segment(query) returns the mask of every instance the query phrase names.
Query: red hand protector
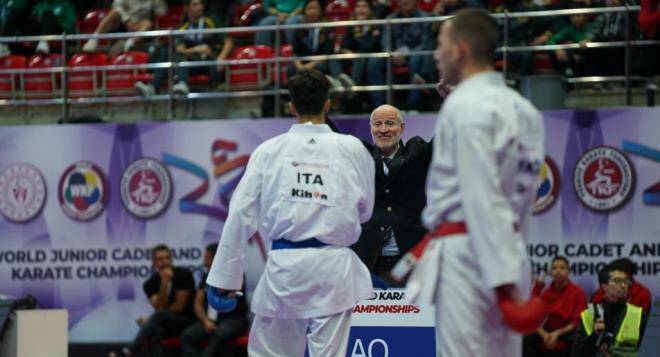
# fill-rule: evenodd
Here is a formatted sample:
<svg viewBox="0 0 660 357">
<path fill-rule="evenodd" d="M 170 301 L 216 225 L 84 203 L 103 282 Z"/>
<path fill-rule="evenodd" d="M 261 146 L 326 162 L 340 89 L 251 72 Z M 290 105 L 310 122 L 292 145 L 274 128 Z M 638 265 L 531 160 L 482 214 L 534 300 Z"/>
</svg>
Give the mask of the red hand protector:
<svg viewBox="0 0 660 357">
<path fill-rule="evenodd" d="M 502 313 L 503 319 L 506 325 L 516 332 L 522 334 L 529 334 L 535 332 L 541 325 L 545 319 L 547 314 L 547 308 L 545 303 L 537 296 L 533 296 L 528 300 L 521 303 L 517 303 L 507 295 L 498 292 L 497 301 L 499 309 Z"/>
</svg>

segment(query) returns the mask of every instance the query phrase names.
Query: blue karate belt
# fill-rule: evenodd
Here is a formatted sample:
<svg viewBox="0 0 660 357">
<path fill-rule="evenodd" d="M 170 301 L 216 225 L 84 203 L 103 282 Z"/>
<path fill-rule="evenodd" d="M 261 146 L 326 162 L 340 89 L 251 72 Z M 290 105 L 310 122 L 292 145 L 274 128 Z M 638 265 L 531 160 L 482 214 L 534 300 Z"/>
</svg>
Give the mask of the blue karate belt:
<svg viewBox="0 0 660 357">
<path fill-rule="evenodd" d="M 272 245 L 272 250 L 289 249 L 312 248 L 316 248 L 330 245 L 325 243 L 324 243 L 319 240 L 315 238 L 312 238 L 300 241 L 294 242 L 281 238 L 282 239 L 273 240 Z"/>
<path fill-rule="evenodd" d="M 237 301 L 236 297 L 229 297 L 227 293 L 221 293 L 217 291 L 215 287 L 207 285 L 207 301 L 210 306 L 217 311 L 221 313 L 226 313 L 231 311 L 235 309 L 237 305 Z"/>
</svg>

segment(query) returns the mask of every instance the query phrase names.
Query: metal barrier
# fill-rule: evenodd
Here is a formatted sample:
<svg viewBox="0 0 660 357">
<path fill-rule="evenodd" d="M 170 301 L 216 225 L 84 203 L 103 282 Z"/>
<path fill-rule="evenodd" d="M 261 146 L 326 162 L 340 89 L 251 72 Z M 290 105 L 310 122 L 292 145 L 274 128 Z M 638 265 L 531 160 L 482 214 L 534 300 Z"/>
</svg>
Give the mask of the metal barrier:
<svg viewBox="0 0 660 357">
<path fill-rule="evenodd" d="M 31 69 L 10 69 L 0 70 L 0 74 L 17 74 L 56 73 L 61 75 L 61 98 L 45 99 L 0 99 L 0 106 L 49 105 L 61 105 L 61 115 L 64 120 L 69 119 L 69 105 L 109 103 L 143 101 L 168 101 L 168 118 L 174 118 L 174 100 L 179 99 L 207 99 L 275 95 L 275 115 L 280 116 L 281 95 L 287 95 L 287 90 L 283 89 L 280 76 L 283 62 L 321 60 L 344 60 L 370 58 L 386 58 L 386 85 L 354 86 L 349 89 L 354 92 L 375 91 L 387 91 L 387 101 L 392 102 L 393 91 L 398 90 L 423 89 L 435 88 L 435 84 L 394 84 L 392 76 L 392 51 L 391 47 L 392 26 L 401 24 L 435 22 L 440 22 L 452 16 L 391 19 L 360 21 L 343 21 L 308 24 L 236 27 L 194 30 L 160 30 L 141 32 L 97 34 L 85 34 L 0 37 L 0 43 L 15 42 L 60 41 L 64 63 L 58 67 Z M 357 25 L 384 26 L 387 38 L 385 51 L 374 53 L 364 53 L 281 57 L 281 31 L 314 28 L 326 28 L 347 27 Z M 173 62 L 175 37 L 193 34 L 220 34 L 253 33 L 263 31 L 275 31 L 275 58 L 269 58 Z M 273 64 L 275 68 L 273 83 L 273 89 L 259 90 L 190 93 L 185 95 L 177 95 L 172 92 L 173 82 L 173 72 L 176 67 L 200 67 L 212 65 L 222 65 L 231 71 L 231 66 L 243 64 Z M 152 38 L 167 37 L 168 61 L 144 64 L 91 66 L 85 67 L 70 67 L 65 64 L 70 48 L 69 41 L 78 41 L 92 38 L 101 39 L 120 39 L 129 37 Z M 101 72 L 103 76 L 108 71 L 134 69 L 157 69 L 168 68 L 168 93 L 147 98 L 140 96 L 127 96 L 71 98 L 67 89 L 68 74 L 79 72 Z M 496 13 L 491 15 L 503 22 L 503 45 L 497 49 L 503 54 L 504 64 L 502 70 L 505 76 L 509 75 L 508 58 L 510 52 L 531 52 L 581 48 L 579 44 L 524 46 L 509 46 L 509 20 L 517 18 L 560 16 L 579 14 L 596 14 L 620 12 L 639 12 L 639 6 L 626 5 L 615 7 Z M 626 35 L 624 41 L 600 42 L 587 43 L 587 48 L 602 48 L 625 47 L 625 74 L 614 79 L 625 81 L 627 106 L 632 103 L 630 50 L 632 46 L 660 45 L 660 41 L 645 40 L 641 41 L 630 40 L 630 16 L 626 16 Z M 401 56 L 432 55 L 434 50 L 412 51 L 396 54 Z M 605 81 L 612 79 L 605 77 L 590 77 L 584 80 L 572 79 L 573 83 Z"/>
</svg>

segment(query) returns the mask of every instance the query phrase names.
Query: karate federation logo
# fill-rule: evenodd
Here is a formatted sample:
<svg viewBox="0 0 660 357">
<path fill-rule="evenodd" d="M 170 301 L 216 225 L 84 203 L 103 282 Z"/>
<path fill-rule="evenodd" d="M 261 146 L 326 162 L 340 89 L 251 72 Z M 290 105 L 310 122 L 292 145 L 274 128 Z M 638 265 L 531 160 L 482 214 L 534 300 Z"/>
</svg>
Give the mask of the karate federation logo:
<svg viewBox="0 0 660 357">
<path fill-rule="evenodd" d="M 601 146 L 590 150 L 579 159 L 573 174 L 574 187 L 579 200 L 588 207 L 597 211 L 609 211 L 617 208 L 627 200 L 632 192 L 635 179 L 631 164 L 623 153 L 611 147 Z"/>
<path fill-rule="evenodd" d="M 107 204 L 109 196 L 109 187 L 106 176 L 99 167 L 90 162 L 84 161 L 80 161 L 68 167 L 60 179 L 58 193 L 60 204 L 65 213 L 70 217 L 76 220 L 86 221 L 94 218 L 100 214 Z"/>
<path fill-rule="evenodd" d="M 0 174 L 0 213 L 9 220 L 16 222 L 25 222 L 30 220 L 38 215 L 43 207 L 46 199 L 46 186 L 42 175 L 38 169 L 30 164 L 22 163 L 15 163 L 4 169 Z"/>
<path fill-rule="evenodd" d="M 539 214 L 545 211 L 551 207 L 558 197 L 560 185 L 560 177 L 558 168 L 554 160 L 547 155 L 543 164 L 540 169 L 539 176 L 539 181 L 536 198 L 533 209 L 534 214 Z"/>
<path fill-rule="evenodd" d="M 124 172 L 121 179 L 120 188 L 122 201 L 126 209 L 132 214 L 140 218 L 150 218 L 155 216 L 162 212 L 167 206 L 171 197 L 171 181 L 169 173 L 165 167 L 155 159 L 146 158 L 132 162 Z"/>
</svg>

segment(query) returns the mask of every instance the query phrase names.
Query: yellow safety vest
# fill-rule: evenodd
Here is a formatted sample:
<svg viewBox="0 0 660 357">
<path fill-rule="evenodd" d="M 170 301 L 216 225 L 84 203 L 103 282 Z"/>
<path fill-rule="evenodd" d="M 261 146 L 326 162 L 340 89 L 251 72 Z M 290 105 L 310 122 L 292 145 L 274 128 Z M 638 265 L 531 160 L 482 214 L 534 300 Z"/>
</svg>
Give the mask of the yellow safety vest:
<svg viewBox="0 0 660 357">
<path fill-rule="evenodd" d="M 614 346 L 637 346 L 640 337 L 639 334 L 642 317 L 642 308 L 626 303 L 626 312 L 623 320 L 616 335 Z M 593 305 L 589 304 L 592 309 L 585 309 L 581 314 L 581 319 L 587 335 L 591 335 L 593 333 L 594 319 Z"/>
</svg>

